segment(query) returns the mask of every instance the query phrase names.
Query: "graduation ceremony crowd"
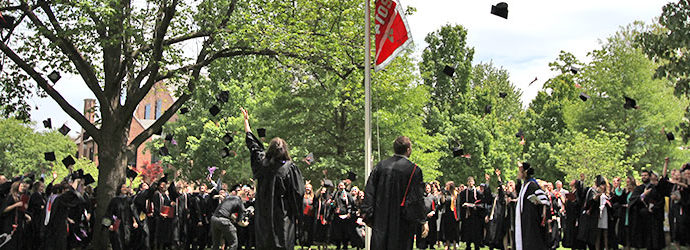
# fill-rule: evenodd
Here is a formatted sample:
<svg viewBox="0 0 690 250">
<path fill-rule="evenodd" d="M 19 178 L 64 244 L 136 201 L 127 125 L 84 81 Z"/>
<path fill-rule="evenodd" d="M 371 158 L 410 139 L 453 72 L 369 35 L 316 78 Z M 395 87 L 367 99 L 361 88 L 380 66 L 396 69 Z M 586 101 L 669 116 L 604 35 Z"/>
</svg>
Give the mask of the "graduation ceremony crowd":
<svg viewBox="0 0 690 250">
<path fill-rule="evenodd" d="M 263 142 L 251 132 L 246 111 L 242 109 L 245 119 L 246 143 L 250 153 L 254 183 L 230 185 L 222 182 L 225 171 L 214 181 L 211 176 L 202 181 L 182 179 L 177 172 L 133 187 L 123 180 L 107 207 L 104 219 L 93 220 L 96 207 L 92 176 L 77 169 L 63 179 L 45 184 L 43 178 L 30 174 L 10 178 L 0 175 L 0 249 L 87 249 L 95 230 L 107 230 L 112 249 L 289 249 L 324 249 L 334 245 L 338 249 L 365 248 L 365 224 L 373 228 L 372 249 L 387 249 L 438 248 L 543 249 L 569 248 L 576 249 L 687 249 L 690 239 L 690 163 L 668 170 L 668 157 L 661 173 L 643 170 L 637 178 L 632 176 L 608 179 L 599 175 L 588 181 L 583 173 L 579 179 L 550 182 L 535 179 L 537 167 L 524 162 L 518 164 L 518 180 L 504 180 L 497 168 L 492 175 L 485 174 L 483 184 L 469 176 L 464 184 L 449 181 L 443 184 L 436 181 L 424 183 L 421 169 L 409 160 L 412 148 L 409 138 L 401 136 L 394 143 L 394 156 L 376 164 L 363 190 L 353 184 L 357 176 L 351 172 L 341 180 L 322 179 L 316 188 L 302 177 L 301 172 L 291 160 L 286 141 L 274 137 L 266 150 Z M 130 180 L 138 175 L 130 169 L 126 175 Z"/>
</svg>

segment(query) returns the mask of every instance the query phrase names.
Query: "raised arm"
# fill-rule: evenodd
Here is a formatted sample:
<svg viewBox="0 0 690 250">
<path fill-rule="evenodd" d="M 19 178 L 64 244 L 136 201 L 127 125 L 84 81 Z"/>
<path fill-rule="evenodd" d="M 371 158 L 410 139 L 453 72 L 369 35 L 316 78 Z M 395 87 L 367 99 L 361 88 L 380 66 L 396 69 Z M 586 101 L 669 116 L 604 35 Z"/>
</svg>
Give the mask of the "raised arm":
<svg viewBox="0 0 690 250">
<path fill-rule="evenodd" d="M 664 165 L 662 175 L 663 177 L 667 177 L 667 172 L 669 160 L 669 157 L 665 157 L 664 161 Z"/>
</svg>

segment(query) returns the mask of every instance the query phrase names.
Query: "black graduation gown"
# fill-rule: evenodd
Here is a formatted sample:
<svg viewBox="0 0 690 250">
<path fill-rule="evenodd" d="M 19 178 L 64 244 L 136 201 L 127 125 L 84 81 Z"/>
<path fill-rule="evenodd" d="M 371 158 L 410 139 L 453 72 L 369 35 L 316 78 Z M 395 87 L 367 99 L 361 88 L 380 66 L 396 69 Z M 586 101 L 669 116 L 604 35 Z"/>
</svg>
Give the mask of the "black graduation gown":
<svg viewBox="0 0 690 250">
<path fill-rule="evenodd" d="M 175 182 L 171 182 L 168 190 L 168 194 L 163 193 L 156 191 L 153 196 L 151 201 L 153 205 L 153 216 L 155 220 L 156 227 L 155 228 L 155 241 L 158 246 L 164 246 L 169 245 L 173 243 L 174 237 L 173 239 L 174 221 L 172 217 L 164 218 L 161 214 L 161 210 L 163 206 L 171 206 L 172 203 L 179 195 L 176 190 L 174 183 Z M 178 217 L 177 213 L 175 216 Z"/>
<path fill-rule="evenodd" d="M 416 233 L 416 244 L 417 248 L 424 249 L 429 248 L 433 248 L 436 242 L 437 238 L 437 226 L 438 212 L 436 212 L 438 204 L 435 196 L 431 194 L 426 194 L 425 198 L 424 196 L 425 213 L 430 213 L 431 211 L 435 211 L 434 215 L 430 217 L 427 216 L 427 220 L 429 229 L 428 234 L 426 238 L 421 238 L 421 233 L 423 229 L 423 225 L 419 226 Z"/>
<path fill-rule="evenodd" d="M 131 235 L 133 227 L 133 214 L 131 208 L 130 198 L 124 195 L 120 195 L 111 199 L 108 205 L 104 219 L 104 221 L 108 221 L 110 226 L 111 225 L 119 224 L 117 231 L 109 231 L 110 240 L 113 250 L 125 249 L 128 245 L 131 239 Z"/>
<path fill-rule="evenodd" d="M 294 249 L 296 234 L 296 221 L 302 212 L 302 199 L 305 191 L 303 178 L 301 172 L 292 161 L 280 162 L 273 162 L 265 157 L 264 147 L 261 141 L 250 132 L 246 133 L 246 143 L 251 155 L 251 165 L 254 178 L 257 182 L 255 212 L 255 226 L 257 249 Z"/>
<path fill-rule="evenodd" d="M 316 243 L 329 243 L 329 238 L 330 226 L 333 214 L 332 211 L 332 202 L 328 193 L 321 195 L 317 196 L 315 204 L 315 214 L 313 230 L 314 233 L 313 240 Z"/>
<path fill-rule="evenodd" d="M 501 186 L 499 182 L 498 193 L 496 196 L 491 199 L 491 205 L 487 215 L 489 219 L 486 230 L 485 242 L 489 247 L 498 248 L 503 248 L 503 239 L 505 235 L 507 227 L 505 226 L 506 220 L 506 214 L 505 193 Z"/>
<path fill-rule="evenodd" d="M 645 240 L 648 233 L 647 228 L 646 222 L 642 216 L 641 212 L 647 209 L 644 203 L 641 198 L 641 194 L 645 191 L 645 184 L 638 186 L 632 192 L 628 206 L 629 234 L 630 241 L 629 243 L 631 247 L 637 248 L 641 248 L 646 245 Z"/>
<path fill-rule="evenodd" d="M 137 193 L 132 199 L 133 206 L 132 207 L 132 214 L 138 225 L 138 228 L 132 230 L 131 240 L 129 244 L 129 248 L 134 249 L 147 249 L 151 246 L 149 244 L 152 237 L 151 227 L 150 229 L 148 224 L 152 224 L 152 218 L 147 215 L 150 206 L 152 212 L 152 206 L 150 202 L 152 195 L 153 197 L 154 190 L 148 189 Z"/>
<path fill-rule="evenodd" d="M 681 199 L 679 204 L 680 206 L 681 214 L 679 218 L 678 231 L 679 235 L 684 236 L 690 235 L 690 215 L 687 213 L 690 213 L 690 188 L 680 188 Z M 690 237 L 679 237 L 679 244 L 686 246 L 690 245 Z"/>
<path fill-rule="evenodd" d="M 334 209 L 334 216 L 331 228 L 332 231 L 331 236 L 331 241 L 338 242 L 343 241 L 343 242 L 348 240 L 350 235 L 350 230 L 354 230 L 353 226 L 349 221 L 349 217 L 351 217 L 352 208 L 354 201 L 350 194 L 346 189 L 342 191 L 338 191 L 334 193 L 335 206 Z"/>
<path fill-rule="evenodd" d="M 460 210 L 459 216 L 461 221 L 461 241 L 468 243 L 482 243 L 484 236 L 483 237 L 484 219 L 484 214 L 482 204 L 482 195 L 476 187 L 474 188 L 468 188 L 462 192 L 460 194 L 458 198 L 459 202 L 458 206 Z M 467 207 L 461 206 L 466 203 L 474 204 L 476 207 Z"/>
<path fill-rule="evenodd" d="M 423 198 L 424 187 L 422 170 L 406 158 L 398 154 L 380 162 L 374 168 L 368 179 L 365 190 L 365 199 L 361 209 L 366 223 L 372 228 L 371 249 L 393 249 L 397 250 L 412 249 L 413 245 L 413 232 L 418 225 L 424 223 L 426 217 Z M 407 187 L 410 182 L 407 192 L 405 214 L 401 206 Z"/>
<path fill-rule="evenodd" d="M 71 188 L 69 190 L 56 197 L 51 206 L 51 209 L 49 221 L 46 227 L 45 249 L 55 249 L 60 250 L 67 249 L 68 239 L 69 234 L 67 220 L 70 210 L 82 206 L 86 202 L 83 196 L 78 192 Z"/>
<path fill-rule="evenodd" d="M 665 199 L 659 186 L 652 185 L 652 190 L 649 194 L 642 198 L 642 202 L 646 205 L 644 209 L 640 210 L 640 214 L 646 231 L 645 244 L 646 248 L 650 250 L 655 249 L 662 249 L 666 246 L 663 228 Z"/>
<path fill-rule="evenodd" d="M 520 216 L 521 223 L 522 245 L 522 250 L 533 250 L 548 249 L 548 246 L 546 238 L 546 229 L 544 225 L 543 211 L 544 205 L 538 205 L 531 202 L 528 198 L 531 195 L 535 194 L 539 188 L 537 184 L 532 181 L 529 181 L 524 185 L 521 188 L 526 190 L 520 202 L 522 203 L 522 208 L 521 212 L 516 212 L 516 217 Z M 519 240 L 517 233 L 516 234 L 516 247 Z M 517 204 L 517 209 L 520 209 L 520 203 Z M 518 227 L 517 222 L 516 223 L 516 227 Z M 521 248 L 515 248 L 519 250 Z"/>
<path fill-rule="evenodd" d="M 578 249 L 583 249 L 586 247 L 585 243 L 577 238 L 578 232 L 578 221 L 581 214 L 582 209 L 583 201 L 580 197 L 579 193 L 582 193 L 581 189 L 577 189 L 574 194 L 576 199 L 572 200 L 566 200 L 565 205 L 565 216 L 563 222 L 563 235 L 562 246 L 567 248 Z"/>
<path fill-rule="evenodd" d="M 453 202 L 452 196 L 452 191 L 444 191 L 441 206 L 442 213 L 441 214 L 441 222 L 439 238 L 445 242 L 458 242 L 460 234 L 460 225 L 458 221 L 459 217 L 459 208 L 456 203 L 455 211 L 451 210 L 451 206 Z"/>
<path fill-rule="evenodd" d="M 0 206 L 0 233 L 7 234 L 11 234 L 11 240 L 1 247 L 0 249 L 22 249 L 24 246 L 24 235 L 28 227 L 25 216 L 26 212 L 23 208 L 17 207 L 4 213 L 4 209 L 20 201 L 20 199 L 15 200 L 12 195 L 8 194 L 2 202 Z"/>
<path fill-rule="evenodd" d="M 29 249 L 39 249 L 44 237 L 43 227 L 44 219 L 44 214 L 46 201 L 44 195 L 41 193 L 36 192 L 31 194 L 31 195 L 27 212 L 31 216 L 32 220 L 30 221 L 25 240 Z"/>
<path fill-rule="evenodd" d="M 303 205 L 304 209 L 301 217 L 299 220 L 299 235 L 300 235 L 299 239 L 300 245 L 308 247 L 312 245 L 313 241 L 313 233 L 315 214 L 314 198 L 307 197 L 303 199 Z"/>
</svg>

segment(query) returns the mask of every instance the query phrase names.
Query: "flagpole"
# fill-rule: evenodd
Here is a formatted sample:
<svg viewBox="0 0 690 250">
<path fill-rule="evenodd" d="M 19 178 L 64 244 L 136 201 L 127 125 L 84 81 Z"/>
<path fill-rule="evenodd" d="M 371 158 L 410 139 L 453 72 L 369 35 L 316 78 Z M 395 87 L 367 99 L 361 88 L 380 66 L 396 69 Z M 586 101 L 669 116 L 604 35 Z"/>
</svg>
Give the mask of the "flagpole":
<svg viewBox="0 0 690 250">
<path fill-rule="evenodd" d="M 364 75 L 365 97 L 365 186 L 372 169 L 372 145 L 370 121 L 371 117 L 371 96 L 370 89 L 371 67 L 371 47 L 370 14 L 370 0 L 365 0 L 365 47 L 364 66 L 365 70 Z M 370 227 L 366 227 L 365 240 L 365 250 L 371 250 L 371 237 L 372 231 Z"/>
</svg>

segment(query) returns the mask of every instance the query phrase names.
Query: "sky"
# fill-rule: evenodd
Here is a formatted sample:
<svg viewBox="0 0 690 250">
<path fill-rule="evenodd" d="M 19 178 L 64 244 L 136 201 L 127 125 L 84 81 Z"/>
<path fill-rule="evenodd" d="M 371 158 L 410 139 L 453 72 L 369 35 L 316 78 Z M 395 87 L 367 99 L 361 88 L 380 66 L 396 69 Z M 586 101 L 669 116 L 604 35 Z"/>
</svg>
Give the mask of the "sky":
<svg viewBox="0 0 690 250">
<path fill-rule="evenodd" d="M 468 45 L 475 48 L 474 63 L 491 62 L 496 66 L 504 68 L 509 72 L 511 82 L 523 91 L 522 102 L 525 107 L 534 98 L 544 82 L 556 74 L 548 68 L 548 63 L 554 61 L 561 50 L 573 53 L 580 61 L 588 62 L 587 53 L 600 47 L 600 42 L 616 32 L 619 28 L 637 20 L 652 23 L 656 17 L 660 15 L 661 9 L 668 1 L 654 0 L 585 0 L 575 1 L 553 0 L 530 0 L 508 1 L 509 11 L 507 20 L 490 14 L 491 5 L 498 3 L 484 0 L 399 0 L 403 6 L 414 6 L 418 11 L 406 18 L 412 33 L 416 54 L 420 55 L 425 46 L 424 37 L 444 25 L 463 25 L 468 31 Z M 31 116 L 37 130 L 43 130 L 41 121 L 51 116 L 54 129 L 65 123 L 72 129 L 71 136 L 76 136 L 80 130 L 79 125 L 73 120 L 50 98 L 32 98 L 28 103 L 39 108 L 32 110 Z M 84 98 L 94 98 L 79 76 L 63 74 L 63 78 L 54 86 L 76 109 L 83 111 Z M 537 81 L 530 86 L 527 85 L 536 77 Z"/>
</svg>

